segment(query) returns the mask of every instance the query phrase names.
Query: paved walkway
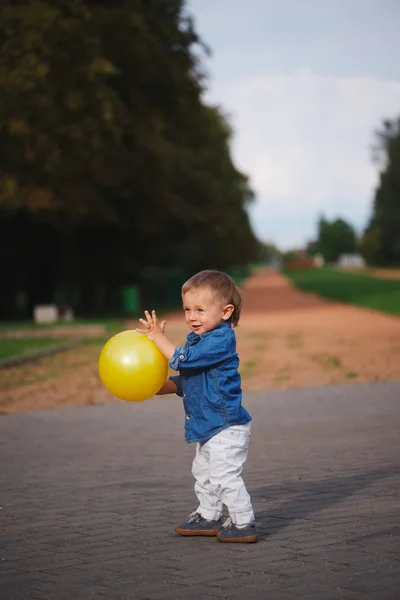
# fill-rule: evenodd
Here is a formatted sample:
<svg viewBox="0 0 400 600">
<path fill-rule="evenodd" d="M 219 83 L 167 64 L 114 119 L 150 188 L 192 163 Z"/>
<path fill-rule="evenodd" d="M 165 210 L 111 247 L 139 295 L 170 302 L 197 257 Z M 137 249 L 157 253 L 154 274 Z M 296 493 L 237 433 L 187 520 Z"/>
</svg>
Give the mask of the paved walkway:
<svg viewBox="0 0 400 600">
<path fill-rule="evenodd" d="M 190 466 L 194 446 L 183 443 L 183 412 L 178 398 L 153 399 L 144 403 L 70 408 L 0 417 L 0 492 L 1 496 L 0 569 L 0 600 L 197 600 L 202 599 L 301 600 L 400 600 L 400 382 L 393 382 L 247 394 L 245 404 L 254 416 L 251 451 L 246 469 L 246 480 L 254 501 L 261 541 L 254 545 L 224 545 L 211 538 L 180 538 L 174 534 L 174 526 L 195 507 Z"/>
</svg>

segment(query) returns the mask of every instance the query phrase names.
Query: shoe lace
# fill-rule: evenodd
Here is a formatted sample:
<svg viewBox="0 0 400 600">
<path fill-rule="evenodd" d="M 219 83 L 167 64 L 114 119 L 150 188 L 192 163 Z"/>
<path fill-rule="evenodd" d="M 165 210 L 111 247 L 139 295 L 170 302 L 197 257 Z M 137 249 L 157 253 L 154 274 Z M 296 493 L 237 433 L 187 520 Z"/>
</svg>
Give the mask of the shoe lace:
<svg viewBox="0 0 400 600">
<path fill-rule="evenodd" d="M 224 529 L 229 529 L 233 527 L 233 523 L 231 518 L 229 517 L 223 522 L 222 527 Z"/>
<path fill-rule="evenodd" d="M 194 511 L 189 515 L 189 519 L 188 522 L 191 523 L 195 523 L 199 522 L 202 518 L 202 517 L 198 512 Z"/>
</svg>

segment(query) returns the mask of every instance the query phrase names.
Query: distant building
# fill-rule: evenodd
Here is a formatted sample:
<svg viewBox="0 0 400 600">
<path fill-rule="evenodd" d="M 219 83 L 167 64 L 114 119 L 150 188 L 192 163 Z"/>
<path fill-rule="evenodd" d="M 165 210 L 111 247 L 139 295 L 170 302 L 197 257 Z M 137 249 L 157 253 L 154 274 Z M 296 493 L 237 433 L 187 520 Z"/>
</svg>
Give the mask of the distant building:
<svg viewBox="0 0 400 600">
<path fill-rule="evenodd" d="M 338 262 L 338 266 L 343 267 L 359 267 L 361 268 L 366 266 L 366 263 L 362 256 L 358 254 L 343 254 L 339 257 Z"/>
</svg>

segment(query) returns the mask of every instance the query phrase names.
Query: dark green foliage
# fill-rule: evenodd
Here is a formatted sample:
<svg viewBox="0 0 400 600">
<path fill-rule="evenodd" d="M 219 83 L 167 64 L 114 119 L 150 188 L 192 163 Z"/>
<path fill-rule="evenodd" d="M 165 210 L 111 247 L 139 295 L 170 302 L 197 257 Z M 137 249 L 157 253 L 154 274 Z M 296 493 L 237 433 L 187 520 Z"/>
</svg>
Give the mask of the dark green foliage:
<svg viewBox="0 0 400 600">
<path fill-rule="evenodd" d="M 377 141 L 374 149 L 376 161 L 382 165 L 379 184 L 376 191 L 372 209 L 372 214 L 362 239 L 362 253 L 369 263 L 379 265 L 400 265 L 400 118 L 392 121 L 385 121 L 381 130 L 376 133 Z"/>
<path fill-rule="evenodd" d="M 205 49 L 181 0 L 136 0 L 94 1 L 84 0 L 21 0 L 0 5 L 0 38 L 3 46 L 0 60 L 0 236 L 2 240 L 0 270 L 7 273 L 7 294 L 3 296 L 0 316 L 10 316 L 11 306 L 17 317 L 15 295 L 23 290 L 29 298 L 21 316 L 36 303 L 53 301 L 55 289 L 67 290 L 63 298 L 87 313 L 119 305 L 119 286 L 140 281 L 141 273 L 152 266 L 165 271 L 179 266 L 185 274 L 201 268 L 244 264 L 257 256 L 258 244 L 248 221 L 247 207 L 253 196 L 246 177 L 235 168 L 230 155 L 231 129 L 221 110 L 201 102 L 205 81 L 200 56 Z"/>
<path fill-rule="evenodd" d="M 318 252 L 322 254 L 326 262 L 333 262 L 337 260 L 341 254 L 355 253 L 357 250 L 357 241 L 355 232 L 352 226 L 344 220 L 340 218 L 332 221 L 328 221 L 323 217 L 321 217 L 318 224 L 318 239 L 312 253 Z"/>
<path fill-rule="evenodd" d="M 287 275 L 296 286 L 307 292 L 313 293 L 332 300 L 344 302 L 363 307 L 382 311 L 391 314 L 400 315 L 400 280 L 388 280 L 376 278 L 367 275 L 347 273 L 324 268 L 325 269 L 287 271 Z"/>
</svg>

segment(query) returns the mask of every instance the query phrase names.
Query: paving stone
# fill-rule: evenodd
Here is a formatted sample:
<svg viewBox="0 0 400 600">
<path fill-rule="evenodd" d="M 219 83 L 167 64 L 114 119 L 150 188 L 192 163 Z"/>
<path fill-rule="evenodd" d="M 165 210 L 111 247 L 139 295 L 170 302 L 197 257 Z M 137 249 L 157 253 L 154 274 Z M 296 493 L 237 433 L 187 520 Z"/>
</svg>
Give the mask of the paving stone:
<svg viewBox="0 0 400 600">
<path fill-rule="evenodd" d="M 82 407 L 8 415 L 0 418 L 0 600 L 178 600 L 250 598 L 254 600 L 400 600 L 400 382 L 364 384 L 246 394 L 244 403 L 253 416 L 251 447 L 244 475 L 254 503 L 260 536 L 258 545 L 222 545 L 213 538 L 180 538 L 173 530 L 196 506 L 190 467 L 195 448 L 183 441 L 183 411 L 178 398 L 153 399 L 143 403 Z"/>
</svg>

